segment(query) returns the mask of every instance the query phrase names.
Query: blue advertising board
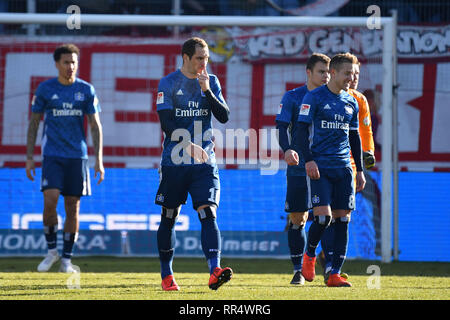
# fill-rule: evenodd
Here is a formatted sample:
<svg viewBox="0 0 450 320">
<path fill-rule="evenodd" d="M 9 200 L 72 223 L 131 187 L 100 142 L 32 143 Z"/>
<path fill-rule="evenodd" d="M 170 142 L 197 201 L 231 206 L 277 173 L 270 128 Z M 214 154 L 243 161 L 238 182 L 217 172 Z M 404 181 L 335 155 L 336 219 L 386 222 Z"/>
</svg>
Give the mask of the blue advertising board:
<svg viewBox="0 0 450 320">
<path fill-rule="evenodd" d="M 158 228 L 160 219 L 160 207 L 154 204 L 154 199 L 159 182 L 159 176 L 156 169 L 107 169 L 105 181 L 99 186 L 92 180 L 92 196 L 82 198 L 80 209 L 80 240 L 84 236 L 89 237 L 84 241 L 101 241 L 94 236 L 102 234 L 111 238 L 112 243 L 107 250 L 86 250 L 81 254 L 109 254 L 156 255 L 154 249 L 156 244 L 154 234 Z M 249 255 L 266 257 L 271 256 L 288 255 L 286 234 L 284 230 L 286 223 L 284 208 L 286 181 L 285 170 L 272 175 L 260 175 L 260 170 L 221 170 L 221 200 L 217 218 L 224 242 L 223 255 L 244 256 Z M 450 237 L 448 233 L 450 222 L 450 203 L 446 194 L 450 183 L 450 173 L 418 173 L 400 172 L 399 209 L 400 261 L 450 261 Z M 42 220 L 43 198 L 39 190 L 40 168 L 36 172 L 36 182 L 31 182 L 26 178 L 24 169 L 1 168 L 0 173 L 0 238 L 0 255 L 40 254 L 32 248 L 46 246 L 42 239 Z M 353 214 L 349 229 L 350 238 L 347 258 L 380 259 L 380 173 L 371 172 L 365 192 L 357 194 L 357 209 Z M 177 236 L 180 243 L 180 255 L 203 255 L 202 251 L 191 249 L 199 245 L 198 233 L 202 228 L 189 196 L 187 203 L 183 206 L 176 225 Z M 59 229 L 63 229 L 64 215 L 64 204 L 61 196 L 57 209 L 59 220 Z M 268 250 L 247 250 L 248 246 L 270 247 L 271 241 L 278 241 L 280 248 Z M 16 236 L 11 236 L 12 232 L 32 231 L 37 240 L 25 237 L 21 240 Z M 8 247 L 14 246 L 15 241 L 22 241 L 23 250 L 8 251 Z M 126 239 L 130 244 L 129 249 L 122 244 Z M 122 231 L 128 232 L 124 238 Z M 257 241 L 250 244 L 251 239 Z M 310 221 L 306 227 L 308 231 Z"/>
</svg>

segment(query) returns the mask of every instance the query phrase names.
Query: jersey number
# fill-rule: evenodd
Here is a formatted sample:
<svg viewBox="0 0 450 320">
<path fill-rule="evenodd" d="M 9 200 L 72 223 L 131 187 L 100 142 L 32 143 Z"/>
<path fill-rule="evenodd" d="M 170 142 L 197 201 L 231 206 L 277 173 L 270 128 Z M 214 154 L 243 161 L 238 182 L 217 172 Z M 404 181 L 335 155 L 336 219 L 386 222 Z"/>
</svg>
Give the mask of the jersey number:
<svg viewBox="0 0 450 320">
<path fill-rule="evenodd" d="M 349 209 L 355 209 L 355 197 L 354 195 L 350 195 L 348 205 Z"/>
<path fill-rule="evenodd" d="M 209 196 L 208 201 L 215 202 L 216 202 L 216 190 L 214 187 L 209 189 L 210 194 L 210 198 Z"/>
</svg>

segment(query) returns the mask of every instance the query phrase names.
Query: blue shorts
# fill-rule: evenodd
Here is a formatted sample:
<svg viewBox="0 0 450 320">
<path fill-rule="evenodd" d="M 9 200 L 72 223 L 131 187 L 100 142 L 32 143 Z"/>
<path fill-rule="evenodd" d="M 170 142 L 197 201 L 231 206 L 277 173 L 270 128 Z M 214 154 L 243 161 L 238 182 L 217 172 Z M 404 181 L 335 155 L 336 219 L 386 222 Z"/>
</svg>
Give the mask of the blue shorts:
<svg viewBox="0 0 450 320">
<path fill-rule="evenodd" d="M 48 189 L 59 189 L 63 196 L 84 196 L 91 195 L 91 189 L 89 171 L 87 159 L 79 159 L 56 157 L 44 156 L 42 163 L 42 173 L 40 190 L 44 191 Z"/>
<path fill-rule="evenodd" d="M 285 212 L 304 212 L 308 211 L 309 207 L 309 191 L 307 186 L 306 177 L 304 176 L 287 176 L 287 188 L 285 206 Z"/>
<path fill-rule="evenodd" d="M 330 206 L 332 210 L 355 210 L 355 192 L 353 176 L 353 171 L 351 167 L 346 167 L 344 168 L 319 168 L 320 175 L 320 179 L 316 180 L 313 180 L 308 177 L 307 179 L 310 191 L 310 200 L 313 207 L 324 206 Z"/>
<path fill-rule="evenodd" d="M 160 166 L 160 184 L 155 199 L 155 203 L 169 209 L 177 208 L 181 205 L 186 203 L 188 192 L 191 196 L 194 210 L 203 205 L 213 205 L 218 207 L 220 199 L 220 186 L 219 175 L 217 166 L 212 166 L 208 164 L 200 164 L 188 166 Z"/>
</svg>

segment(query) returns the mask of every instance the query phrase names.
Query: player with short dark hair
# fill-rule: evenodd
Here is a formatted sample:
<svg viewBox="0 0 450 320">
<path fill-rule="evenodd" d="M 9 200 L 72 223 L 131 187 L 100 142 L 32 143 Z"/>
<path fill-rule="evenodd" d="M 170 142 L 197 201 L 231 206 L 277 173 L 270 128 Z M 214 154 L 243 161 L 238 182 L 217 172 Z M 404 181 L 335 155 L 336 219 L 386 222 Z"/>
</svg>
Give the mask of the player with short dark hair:
<svg viewBox="0 0 450 320">
<path fill-rule="evenodd" d="M 180 290 L 174 278 L 172 267 L 175 242 L 175 224 L 182 205 L 186 203 L 187 195 L 191 195 L 194 208 L 197 212 L 201 223 L 201 244 L 210 270 L 209 288 L 215 290 L 232 278 L 231 268 L 221 268 L 220 263 L 221 237 L 216 218 L 216 213 L 220 198 L 220 185 L 218 169 L 213 148 L 212 127 L 212 114 L 220 123 L 226 123 L 229 118 L 229 109 L 223 97 L 221 87 L 217 76 L 207 73 L 206 69 L 209 57 L 208 45 L 203 39 L 195 37 L 184 42 L 182 49 L 183 64 L 181 68 L 161 79 L 158 89 L 157 102 L 157 110 L 164 135 L 164 140 L 160 171 L 160 183 L 156 196 L 155 203 L 162 206 L 161 222 L 157 234 L 158 246 L 161 268 L 162 288 L 167 291 Z"/>
<path fill-rule="evenodd" d="M 59 258 L 57 250 L 57 241 L 58 219 L 56 209 L 60 194 L 64 196 L 65 211 L 66 215 L 64 226 L 62 259 L 59 271 L 69 273 L 79 272 L 78 268 L 71 263 L 73 246 L 78 238 L 80 198 L 91 194 L 88 160 L 88 150 L 84 128 L 84 119 L 86 115 L 90 126 L 96 160 L 94 168 L 95 175 L 99 174 L 98 184 L 102 182 L 104 178 L 102 147 L 103 143 L 102 130 L 99 114 L 101 109 L 93 86 L 84 80 L 79 79 L 76 75 L 78 68 L 79 49 L 74 44 L 65 44 L 55 50 L 53 56 L 58 73 L 58 77 L 42 82 L 38 87 L 33 98 L 31 107 L 32 111 L 27 134 L 27 150 L 26 173 L 28 178 L 34 182 L 35 166 L 33 156 L 40 119 L 44 113 L 44 125 L 41 145 L 42 159 L 42 167 L 41 188 L 44 198 L 43 225 L 48 248 L 48 254 L 38 267 L 38 271 L 47 272 Z"/>
<path fill-rule="evenodd" d="M 361 139 L 363 155 L 363 161 L 365 169 L 369 169 L 373 168 L 376 162 L 375 155 L 374 156 L 375 147 L 372 130 L 370 108 L 366 97 L 357 90 L 359 82 L 360 63 L 355 55 L 354 58 L 353 64 L 354 72 L 354 78 L 347 92 L 357 100 L 359 108 L 358 117 L 359 127 L 359 131 Z M 327 283 L 331 270 L 333 247 L 334 229 L 335 225 L 333 221 L 330 226 L 324 230 L 321 240 L 322 252 L 318 255 L 320 264 L 324 270 L 324 282 Z M 356 166 L 352 155 L 351 157 L 351 161 L 354 179 L 356 179 Z M 348 278 L 348 274 L 340 274 L 343 276 Z"/>
<path fill-rule="evenodd" d="M 292 285 L 304 285 L 304 279 L 301 273 L 302 265 L 302 257 L 304 252 L 306 240 L 306 235 L 304 227 L 308 218 L 308 192 L 306 182 L 306 175 L 304 167 L 304 159 L 300 158 L 296 140 L 297 123 L 299 111 L 299 106 L 306 93 L 318 87 L 327 83 L 329 78 L 328 67 L 330 58 L 323 54 L 317 53 L 313 53 L 306 63 L 307 83 L 303 86 L 288 91 L 284 94 L 280 104 L 279 112 L 276 117 L 276 126 L 278 130 L 278 138 L 280 146 L 284 153 L 285 160 L 287 164 L 287 190 L 285 204 L 285 211 L 289 213 L 288 232 L 288 242 L 291 260 L 294 268 L 294 275 L 291 281 Z"/>
<path fill-rule="evenodd" d="M 353 55 L 347 53 L 335 55 L 330 62 L 330 70 L 331 78 L 327 85 L 318 88 L 306 94 L 302 102 L 299 113 L 297 137 L 301 153 L 305 160 L 305 167 L 311 204 L 313 208 L 314 218 L 308 233 L 307 245 L 303 260 L 302 273 L 306 281 L 313 281 L 315 276 L 316 249 L 324 231 L 330 224 L 332 219 L 336 220 L 333 243 L 334 250 L 331 273 L 327 285 L 331 287 L 350 287 L 350 283 L 340 276 L 340 271 L 345 259 L 348 243 L 348 224 L 350 220 L 351 211 L 355 209 L 355 192 L 350 157 L 350 150 L 354 157 L 357 170 L 356 179 L 356 191 L 361 191 L 366 183 L 362 167 L 362 160 L 361 141 L 358 131 L 358 105 L 356 99 L 347 93 L 354 74 L 353 63 Z"/>
</svg>

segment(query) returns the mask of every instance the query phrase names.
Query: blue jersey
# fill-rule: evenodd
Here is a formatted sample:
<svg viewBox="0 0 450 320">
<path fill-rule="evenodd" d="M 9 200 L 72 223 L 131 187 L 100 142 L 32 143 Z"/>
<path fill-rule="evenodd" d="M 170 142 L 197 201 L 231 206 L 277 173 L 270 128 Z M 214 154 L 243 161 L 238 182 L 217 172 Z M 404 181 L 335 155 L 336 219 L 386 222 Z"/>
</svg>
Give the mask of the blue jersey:
<svg viewBox="0 0 450 320">
<path fill-rule="evenodd" d="M 100 112 L 100 106 L 93 86 L 87 82 L 77 78 L 73 84 L 69 85 L 64 85 L 59 82 L 57 78 L 53 78 L 41 83 L 38 87 L 33 98 L 31 109 L 33 113 L 44 113 L 44 125 L 41 146 L 43 156 L 53 156 L 67 158 L 76 158 L 87 159 L 88 157 L 86 138 L 84 127 L 84 115 Z"/>
<path fill-rule="evenodd" d="M 188 78 L 179 70 L 178 70 L 161 79 L 158 87 L 157 104 L 157 111 L 164 110 L 173 110 L 175 124 L 177 128 L 184 129 L 190 134 L 189 138 L 192 142 L 202 146 L 202 147 L 208 154 L 209 158 L 208 163 L 215 166 L 215 154 L 213 149 L 214 145 L 212 141 L 212 128 L 211 107 L 208 102 L 207 98 L 202 91 L 198 80 Z M 178 143 L 177 141 L 172 141 L 171 137 L 165 136 L 164 138 L 161 165 L 190 165 L 195 163 L 189 156 L 188 161 L 184 161 L 180 163 L 174 163 L 171 157 L 172 151 Z M 225 103 L 218 78 L 215 75 L 209 74 L 210 89 L 220 102 Z M 182 150 L 177 154 L 182 158 Z"/>
<path fill-rule="evenodd" d="M 314 160 L 317 164 L 319 168 L 334 168 L 351 167 L 350 159 L 349 130 L 358 130 L 358 105 L 356 99 L 344 91 L 337 95 L 330 91 L 327 85 L 323 85 L 306 94 L 303 100 L 300 108 L 298 121 L 311 124 L 309 132 L 310 149 Z"/>
<path fill-rule="evenodd" d="M 302 157 L 297 144 L 296 139 L 298 123 L 299 108 L 302 101 L 306 93 L 309 92 L 306 85 L 303 86 L 296 88 L 292 90 L 288 91 L 283 95 L 280 106 L 280 110 L 276 117 L 276 121 L 279 121 L 289 123 L 288 131 L 291 141 L 292 150 L 296 151 L 299 155 L 299 164 L 295 166 L 287 166 L 287 176 L 306 176 L 304 165 L 305 165 L 303 157 Z"/>
</svg>

